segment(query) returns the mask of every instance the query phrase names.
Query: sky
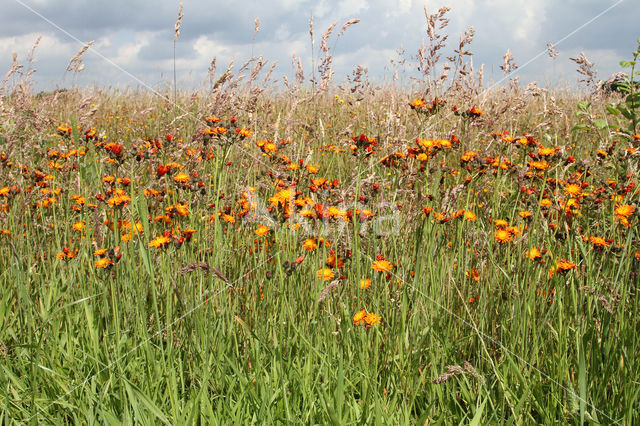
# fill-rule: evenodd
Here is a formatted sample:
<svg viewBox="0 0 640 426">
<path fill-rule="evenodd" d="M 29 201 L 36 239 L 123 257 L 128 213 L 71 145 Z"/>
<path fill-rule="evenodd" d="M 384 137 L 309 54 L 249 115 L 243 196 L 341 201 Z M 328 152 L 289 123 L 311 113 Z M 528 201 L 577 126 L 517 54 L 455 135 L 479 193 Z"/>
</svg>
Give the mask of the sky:
<svg viewBox="0 0 640 426">
<path fill-rule="evenodd" d="M 341 83 L 359 64 L 367 68 L 370 80 L 377 84 L 390 83 L 397 69 L 402 82 L 416 75 L 416 55 L 427 35 L 424 7 L 433 14 L 442 6 L 450 7 L 449 24 L 440 32 L 449 37 L 441 59 L 452 54 L 465 30 L 474 26 L 475 36 L 469 48 L 476 71 L 483 63 L 485 88 L 501 81 L 503 55 L 509 48 L 517 65 L 521 85 L 535 80 L 540 87 L 579 86 L 577 66 L 569 59 L 583 53 L 594 64 L 600 80 L 620 70 L 619 61 L 629 60 L 640 36 L 640 8 L 635 0 L 464 0 L 435 1 L 393 0 L 254 0 L 235 2 L 212 0 L 184 0 L 183 17 L 176 47 L 177 82 L 181 88 L 207 87 L 207 71 L 212 59 L 216 57 L 217 77 L 222 74 L 232 59 L 237 67 L 253 56 L 262 56 L 267 63 L 265 70 L 277 61 L 272 77 L 277 85 L 286 77 L 293 81 L 292 54 L 300 58 L 307 77 L 312 73 L 312 48 L 309 33 L 309 18 L 313 14 L 315 37 L 315 61 L 317 67 L 321 34 L 335 21 L 337 26 L 328 42 L 333 54 L 334 82 Z M 31 78 L 36 90 L 47 90 L 74 85 L 126 88 L 140 86 L 160 88 L 173 83 L 174 28 L 180 0 L 2 0 L 3 6 L 0 18 L 0 79 L 11 68 L 13 51 L 17 53 L 18 62 L 28 68 L 27 58 L 36 39 L 43 36 L 33 55 L 32 67 L 37 70 Z M 69 60 L 89 41 L 95 42 L 83 56 L 84 69 L 75 75 L 66 71 Z M 548 42 L 555 43 L 559 56 L 552 60 L 545 52 Z M 361 20 L 336 38 L 344 22 L 353 18 Z M 404 66 L 392 65 L 391 60 L 400 60 L 399 51 L 404 51 Z M 259 30 L 254 40 L 255 18 L 259 18 Z"/>
</svg>

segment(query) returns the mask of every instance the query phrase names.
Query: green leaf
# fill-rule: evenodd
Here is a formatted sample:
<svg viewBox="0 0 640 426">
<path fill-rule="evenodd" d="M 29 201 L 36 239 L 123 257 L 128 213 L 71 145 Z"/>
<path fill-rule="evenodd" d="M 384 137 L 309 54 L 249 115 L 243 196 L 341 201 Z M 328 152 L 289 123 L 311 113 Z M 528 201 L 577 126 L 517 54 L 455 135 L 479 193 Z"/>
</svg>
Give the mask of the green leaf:
<svg viewBox="0 0 640 426">
<path fill-rule="evenodd" d="M 584 343 L 580 337 L 577 338 L 580 340 L 578 349 L 579 353 L 578 370 L 579 382 L 580 402 L 579 400 L 580 410 L 581 424 L 584 424 L 586 405 L 586 400 L 587 396 L 586 389 L 586 366 L 584 350 Z"/>
<path fill-rule="evenodd" d="M 588 113 L 591 105 L 591 102 L 585 101 L 581 101 L 577 103 L 577 106 L 579 110 L 585 113 Z"/>
<path fill-rule="evenodd" d="M 633 118 L 633 116 L 629 111 L 623 104 L 619 104 L 617 107 L 618 109 L 624 117 L 630 120 L 634 119 Z"/>
<path fill-rule="evenodd" d="M 602 119 L 598 119 L 593 122 L 595 127 L 600 130 L 607 128 L 608 124 L 606 120 Z"/>
<path fill-rule="evenodd" d="M 138 240 L 139 252 L 148 275 L 153 278 L 153 271 L 147 248 L 146 241 L 151 238 L 150 232 L 148 207 L 146 198 L 143 191 L 139 190 L 135 199 L 136 206 L 138 213 L 138 215 L 143 227 L 144 237 L 139 236 Z"/>
<path fill-rule="evenodd" d="M 134 408 L 137 413 L 141 413 L 139 409 L 139 405 L 136 403 L 140 403 L 144 406 L 159 420 L 163 423 L 167 424 L 171 424 L 167 418 L 157 405 L 155 405 L 151 399 L 146 395 L 142 393 L 139 389 L 126 380 L 124 380 L 126 390 L 130 398 L 129 402 Z"/>
<path fill-rule="evenodd" d="M 482 424 L 482 417 L 485 405 L 487 401 L 486 397 L 479 406 L 474 417 L 469 424 L 471 426 L 476 426 Z"/>
<path fill-rule="evenodd" d="M 147 202 L 146 198 L 143 190 L 139 190 L 137 194 L 136 201 L 136 205 L 138 212 L 140 222 L 141 221 L 146 238 L 150 238 L 149 232 L 149 214 Z"/>
<path fill-rule="evenodd" d="M 634 65 L 635 65 L 635 61 L 620 61 L 620 66 L 624 68 L 628 68 Z"/>
<path fill-rule="evenodd" d="M 70 120 L 71 121 L 72 131 L 72 138 L 74 142 L 78 145 L 80 144 L 79 140 L 79 136 L 78 125 L 77 120 L 75 116 L 72 116 Z"/>
<path fill-rule="evenodd" d="M 615 116 L 619 115 L 620 113 L 616 108 L 611 106 L 607 106 L 606 108 L 609 114 Z"/>
<path fill-rule="evenodd" d="M 585 124 L 578 124 L 574 126 L 573 126 L 571 130 L 573 131 L 580 130 L 588 130 L 588 126 Z"/>
<path fill-rule="evenodd" d="M 625 102 L 627 106 L 630 110 L 633 109 L 638 109 L 640 106 L 640 93 L 634 93 L 626 96 Z"/>
</svg>

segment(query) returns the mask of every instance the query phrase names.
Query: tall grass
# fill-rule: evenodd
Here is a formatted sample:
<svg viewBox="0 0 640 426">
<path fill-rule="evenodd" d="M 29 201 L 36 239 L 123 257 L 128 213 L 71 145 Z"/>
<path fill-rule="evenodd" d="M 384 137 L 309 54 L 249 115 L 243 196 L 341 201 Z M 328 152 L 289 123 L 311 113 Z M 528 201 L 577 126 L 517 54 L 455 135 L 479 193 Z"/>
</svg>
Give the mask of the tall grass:
<svg viewBox="0 0 640 426">
<path fill-rule="evenodd" d="M 353 86 L 332 89 L 328 30 L 323 36 L 320 81 L 310 92 L 301 76 L 287 93 L 240 82 L 231 65 L 206 93 L 179 93 L 173 105 L 145 93 L 77 89 L 35 96 L 27 90 L 3 91 L 0 172 L 0 365 L 0 414 L 3 423 L 244 423 L 423 424 L 638 423 L 638 308 L 637 292 L 640 245 L 637 223 L 638 136 L 591 126 L 617 94 L 593 98 L 589 111 L 577 108 L 584 95 L 519 86 L 482 91 L 477 76 L 460 57 L 452 85 L 434 75 L 436 51 L 422 50 L 423 82 L 441 95 L 438 109 L 422 90 L 412 93 L 393 87 L 376 87 L 363 80 L 364 70 L 354 74 Z M 427 16 L 434 28 L 447 10 Z M 363 309 L 374 316 L 361 321 L 355 315 Z M 252 82 L 265 64 L 253 59 L 255 73 Z M 460 42 L 461 50 L 473 37 L 472 30 Z M 424 107 L 413 100 L 426 95 Z"/>
</svg>

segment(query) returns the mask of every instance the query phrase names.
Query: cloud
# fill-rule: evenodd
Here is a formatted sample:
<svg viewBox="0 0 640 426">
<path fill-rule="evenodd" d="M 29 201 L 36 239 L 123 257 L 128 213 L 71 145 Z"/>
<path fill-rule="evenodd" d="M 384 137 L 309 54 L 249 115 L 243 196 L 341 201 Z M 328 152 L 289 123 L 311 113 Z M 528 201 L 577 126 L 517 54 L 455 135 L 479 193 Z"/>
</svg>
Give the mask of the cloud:
<svg viewBox="0 0 640 426">
<path fill-rule="evenodd" d="M 275 74 L 291 76 L 291 56 L 294 51 L 302 58 L 306 74 L 311 75 L 311 48 L 308 21 L 313 12 L 316 42 L 314 54 L 318 55 L 320 36 L 332 22 L 339 22 L 328 45 L 333 49 L 335 76 L 339 80 L 347 76 L 358 63 L 367 66 L 373 79 L 389 78 L 389 60 L 402 45 L 407 51 L 405 59 L 411 62 L 426 35 L 426 24 L 422 2 L 410 0 L 353 0 L 348 2 L 335 0 L 248 0 L 240 7 L 232 3 L 193 0 L 185 3 L 181 32 L 176 51 L 178 72 L 183 75 L 204 76 L 211 59 L 216 56 L 221 69 L 233 58 L 240 64 L 253 54 L 280 63 Z M 173 73 L 173 28 L 177 15 L 178 1 L 132 0 L 114 0 L 108 3 L 85 0 L 66 0 L 63 7 L 59 0 L 19 0 L 35 11 L 31 11 L 16 0 L 5 2 L 0 29 L 0 68 L 8 69 L 11 65 L 11 52 L 15 50 L 23 59 L 39 33 L 45 36 L 35 56 L 38 67 L 37 81 L 59 82 L 68 60 L 83 46 L 35 14 L 40 14 L 82 41 L 96 40 L 93 49 L 134 74 L 157 81 Z M 449 25 L 440 31 L 449 35 L 448 46 L 443 51 L 443 58 L 451 54 L 464 30 L 474 25 L 476 35 L 470 47 L 476 67 L 485 62 L 488 79 L 501 77 L 499 66 L 506 50 L 510 49 L 520 66 L 545 51 L 547 42 L 556 42 L 615 3 L 601 0 L 568 0 L 563 2 L 520 0 L 450 0 Z M 638 36 L 635 24 L 640 16 L 631 2 L 622 2 L 592 23 L 558 45 L 561 56 L 553 63 L 545 54 L 520 70 L 521 81 L 550 78 L 549 68 L 561 69 L 565 73 L 575 72 L 568 58 L 583 51 L 592 53 L 602 76 L 617 70 L 619 59 L 628 59 Z M 88 51 L 85 55 L 86 74 L 103 84 L 130 81 L 123 73 Z M 351 28 L 336 42 L 336 36 L 342 24 L 349 18 L 358 18 L 362 21 Z M 428 11 L 433 14 L 442 5 L 437 0 L 427 0 Z M 260 31 L 255 42 L 253 36 L 254 17 L 260 17 Z"/>
</svg>

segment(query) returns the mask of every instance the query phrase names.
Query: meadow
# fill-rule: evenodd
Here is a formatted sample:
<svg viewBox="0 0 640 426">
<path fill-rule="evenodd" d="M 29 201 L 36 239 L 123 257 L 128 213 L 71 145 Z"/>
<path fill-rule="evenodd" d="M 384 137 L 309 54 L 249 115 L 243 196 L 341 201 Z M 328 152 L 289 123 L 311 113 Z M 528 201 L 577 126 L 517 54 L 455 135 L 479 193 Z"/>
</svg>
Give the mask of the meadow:
<svg viewBox="0 0 640 426">
<path fill-rule="evenodd" d="M 522 87 L 515 81 L 486 90 L 464 64 L 446 79 L 430 78 L 412 89 L 369 83 L 361 69 L 343 87 L 330 84 L 330 59 L 313 86 L 303 76 L 280 91 L 256 80 L 263 68 L 254 60 L 234 74 L 228 69 L 205 90 L 156 93 L 89 88 L 32 94 L 26 81 L 2 92 L 0 148 L 0 414 L 3 423 L 408 424 L 582 424 L 633 424 L 640 421 L 640 364 L 638 359 L 640 240 L 638 221 L 640 146 L 637 93 L 613 93 Z"/>
</svg>

